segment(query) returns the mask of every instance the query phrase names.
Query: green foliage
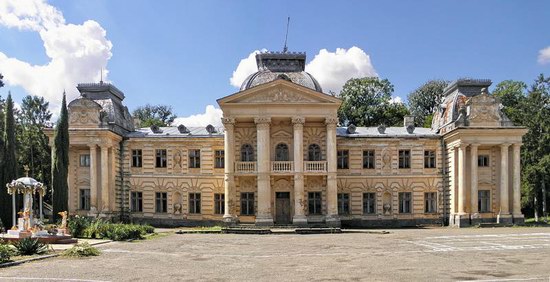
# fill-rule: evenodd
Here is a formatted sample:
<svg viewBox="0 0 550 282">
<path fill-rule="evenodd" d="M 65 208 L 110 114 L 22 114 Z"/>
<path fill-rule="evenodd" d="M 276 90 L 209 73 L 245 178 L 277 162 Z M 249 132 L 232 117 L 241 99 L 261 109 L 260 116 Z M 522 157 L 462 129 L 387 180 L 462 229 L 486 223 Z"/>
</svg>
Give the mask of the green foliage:
<svg viewBox="0 0 550 282">
<path fill-rule="evenodd" d="M 366 78 L 351 79 L 347 81 L 340 93 L 339 98 L 342 99 L 342 104 L 338 112 L 339 120 L 341 125 L 353 124 L 357 126 L 377 126 L 381 124 L 388 126 L 402 125 L 404 116 L 408 114 L 408 110 L 404 104 L 392 102 L 392 94 L 394 90 L 394 86 L 386 79 L 380 79 L 376 77 L 364 77 Z"/>
<path fill-rule="evenodd" d="M 15 243 L 14 245 L 20 255 L 27 255 L 42 254 L 47 252 L 47 245 L 38 241 L 38 239 L 28 238 L 24 238 Z"/>
<path fill-rule="evenodd" d="M 0 72 L 0 88 L 4 86 L 3 78 L 4 78 L 2 74 Z"/>
<path fill-rule="evenodd" d="M 66 250 L 62 253 L 63 256 L 72 257 L 81 257 L 96 256 L 100 255 L 100 251 L 96 248 L 90 245 L 86 242 L 82 243 L 77 244 L 70 248 Z"/>
<path fill-rule="evenodd" d="M 67 225 L 69 229 L 72 236 L 76 238 L 81 238 L 85 235 L 85 231 L 89 226 L 91 222 L 91 220 L 85 217 L 79 216 L 78 215 L 73 217 L 68 218 L 67 223 Z"/>
<path fill-rule="evenodd" d="M 527 86 L 524 82 L 520 81 L 509 80 L 505 80 L 496 85 L 496 86 L 492 93 L 495 97 L 499 98 L 503 106 L 503 111 L 509 119 L 510 118 L 514 124 L 519 125 L 523 123 L 524 114 L 522 109 L 522 105 L 526 102 L 527 93 L 526 95 Z"/>
<path fill-rule="evenodd" d="M 409 94 L 408 99 L 409 107 L 411 114 L 415 116 L 415 120 L 418 125 L 422 125 L 425 127 L 431 127 L 431 121 L 434 112 L 442 101 L 443 95 L 443 91 L 449 82 L 442 80 L 430 80 Z"/>
<path fill-rule="evenodd" d="M 139 119 L 142 127 L 149 127 L 153 125 L 160 126 L 169 126 L 173 122 L 176 117 L 171 106 L 165 105 L 153 105 L 147 104 L 147 105 L 139 107 L 133 111 L 132 116 Z"/>
<path fill-rule="evenodd" d="M 10 261 L 11 257 L 17 254 L 16 253 L 16 252 L 12 246 L 8 244 L 0 244 L 0 263 L 4 263 Z"/>
<path fill-rule="evenodd" d="M 3 141 L 0 147 L 4 148 L 1 156 L 1 167 L 2 173 L 0 193 L 0 206 L 2 207 L 0 210 L 0 217 L 3 223 L 7 226 L 12 222 L 11 213 L 12 207 L 11 196 L 8 195 L 4 185 L 17 178 L 16 140 L 15 131 L 15 121 L 13 99 L 9 93 L 5 103 L 4 124 L 4 128 L 2 138 Z"/>
<path fill-rule="evenodd" d="M 55 129 L 53 150 L 52 157 L 52 180 L 53 214 L 54 218 L 58 218 L 58 213 L 64 211 L 68 211 L 68 185 L 67 181 L 69 161 L 69 143 L 68 120 L 68 115 L 66 103 L 66 97 L 64 93 L 63 97 L 60 116 Z"/>
<path fill-rule="evenodd" d="M 109 223 L 108 221 L 101 219 L 95 219 L 90 222 L 84 233 L 85 236 L 89 238 L 102 238 L 101 234 L 104 234 L 105 230 L 107 227 Z"/>
<path fill-rule="evenodd" d="M 72 233 L 73 237 L 80 238 L 87 238 L 108 239 L 117 241 L 133 239 L 143 239 L 144 234 L 153 233 L 155 229 L 149 225 L 129 224 L 115 223 L 111 223 L 103 219 L 90 219 L 85 217 L 75 216 L 68 219 L 68 226 Z"/>
</svg>

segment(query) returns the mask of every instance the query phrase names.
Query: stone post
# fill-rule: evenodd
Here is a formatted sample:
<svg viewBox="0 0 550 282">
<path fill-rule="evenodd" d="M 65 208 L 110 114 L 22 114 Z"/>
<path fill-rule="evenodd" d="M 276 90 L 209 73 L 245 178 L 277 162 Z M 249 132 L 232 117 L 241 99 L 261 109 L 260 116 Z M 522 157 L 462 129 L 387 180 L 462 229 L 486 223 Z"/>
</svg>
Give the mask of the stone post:
<svg viewBox="0 0 550 282">
<path fill-rule="evenodd" d="M 336 130 L 338 119 L 335 117 L 328 117 L 325 119 L 327 142 L 326 146 L 327 154 L 327 186 L 326 190 L 327 197 L 326 201 L 327 207 L 326 224 L 330 226 L 340 226 L 340 220 L 338 215 L 337 202 L 337 149 Z"/>
<path fill-rule="evenodd" d="M 109 147 L 104 144 L 101 148 L 101 213 L 109 212 L 109 162 L 108 157 Z"/>
<path fill-rule="evenodd" d="M 467 200 L 466 177 L 466 151 L 468 144 L 460 143 L 458 150 L 458 208 L 458 212 L 455 219 L 455 224 L 460 227 L 467 226 L 469 222 L 469 216 L 466 212 Z"/>
<path fill-rule="evenodd" d="M 471 178 L 470 197 L 470 209 L 472 224 L 476 224 L 479 219 L 478 212 L 478 148 L 479 144 L 471 144 L 470 149 L 471 154 L 470 155 L 471 160 L 470 161 L 470 169 L 471 173 L 470 174 Z"/>
<path fill-rule="evenodd" d="M 97 146 L 94 144 L 89 145 L 90 151 L 90 214 L 94 216 L 98 209 L 98 199 L 97 174 Z"/>
<path fill-rule="evenodd" d="M 520 224 L 524 224 L 524 216 L 521 211 L 521 167 L 520 152 L 521 144 L 517 143 L 513 145 L 513 188 L 513 219 L 514 223 Z"/>
<path fill-rule="evenodd" d="M 18 193 L 14 191 L 12 195 L 12 216 L 13 222 L 12 226 L 16 226 L 17 225 L 17 221 L 16 200 L 16 193 Z M 8 229 L 7 225 L 5 228 Z"/>
<path fill-rule="evenodd" d="M 304 177 L 303 173 L 304 165 L 303 158 L 304 160 L 303 151 L 303 127 L 305 120 L 303 117 L 292 117 L 293 128 L 294 132 L 293 133 L 294 152 L 293 156 L 294 160 L 294 208 L 293 225 L 307 225 L 307 219 L 304 213 L 304 209 L 303 205 L 305 205 L 304 196 Z"/>
<path fill-rule="evenodd" d="M 271 194 L 270 171 L 270 127 L 271 117 L 258 117 L 254 119 L 257 129 L 257 187 L 258 191 L 257 202 L 258 208 L 256 216 L 256 225 L 273 225 L 273 219 L 271 211 Z"/>
<path fill-rule="evenodd" d="M 508 164 L 509 158 L 509 144 L 501 144 L 500 163 L 500 208 L 499 213 L 497 216 L 497 223 L 504 224 L 508 224 L 512 223 L 509 207 L 509 187 L 508 183 L 509 173 L 509 168 Z"/>
<path fill-rule="evenodd" d="M 224 141 L 224 214 L 223 218 L 224 222 L 229 223 L 235 223 L 237 218 L 233 213 L 234 212 L 233 207 L 235 199 L 234 190 L 234 161 L 235 157 L 234 146 L 234 131 L 235 119 L 230 117 L 221 118 L 225 128 Z"/>
</svg>

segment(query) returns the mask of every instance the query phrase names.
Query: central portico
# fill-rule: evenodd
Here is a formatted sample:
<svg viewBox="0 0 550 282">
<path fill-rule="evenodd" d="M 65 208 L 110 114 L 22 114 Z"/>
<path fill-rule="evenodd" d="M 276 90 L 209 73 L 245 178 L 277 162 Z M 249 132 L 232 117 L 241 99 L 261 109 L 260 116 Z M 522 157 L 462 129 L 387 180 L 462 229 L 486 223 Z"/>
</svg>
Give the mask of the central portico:
<svg viewBox="0 0 550 282">
<path fill-rule="evenodd" d="M 317 81 L 304 70 L 305 62 L 305 53 L 263 53 L 257 55 L 259 71 L 246 79 L 240 91 L 232 95 L 219 99 L 218 103 L 224 114 L 222 119 L 225 129 L 225 208 L 224 221 L 229 222 L 253 222 L 258 225 L 288 224 L 303 225 L 314 222 L 336 225 L 340 224 L 337 207 L 337 187 L 336 174 L 337 170 L 336 143 L 337 111 L 341 103 L 339 99 L 323 93 Z"/>
</svg>

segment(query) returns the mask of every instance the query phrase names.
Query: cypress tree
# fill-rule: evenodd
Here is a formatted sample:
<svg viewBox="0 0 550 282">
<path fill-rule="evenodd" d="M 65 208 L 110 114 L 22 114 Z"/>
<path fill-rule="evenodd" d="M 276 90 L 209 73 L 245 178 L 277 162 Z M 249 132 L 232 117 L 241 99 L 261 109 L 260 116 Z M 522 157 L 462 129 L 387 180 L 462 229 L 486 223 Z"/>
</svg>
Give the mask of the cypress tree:
<svg viewBox="0 0 550 282">
<path fill-rule="evenodd" d="M 66 104 L 66 96 L 64 92 L 62 102 L 60 115 L 54 133 L 54 140 L 52 154 L 52 179 L 51 183 L 52 187 L 53 217 L 54 219 L 58 218 L 58 212 L 67 211 L 68 209 L 68 184 L 67 179 L 68 175 L 69 155 L 69 142 L 68 119 L 68 114 Z"/>
<path fill-rule="evenodd" d="M 0 202 L 1 206 L 0 213 L 1 218 L 6 228 L 9 228 L 9 223 L 11 223 L 12 204 L 11 197 L 7 192 L 5 185 L 9 182 L 17 178 L 16 140 L 15 133 L 15 122 L 13 101 L 10 93 L 9 93 L 5 104 L 4 123 L 4 130 L 2 138 L 3 140 L 2 173 L 2 186 L 0 189 Z"/>
</svg>

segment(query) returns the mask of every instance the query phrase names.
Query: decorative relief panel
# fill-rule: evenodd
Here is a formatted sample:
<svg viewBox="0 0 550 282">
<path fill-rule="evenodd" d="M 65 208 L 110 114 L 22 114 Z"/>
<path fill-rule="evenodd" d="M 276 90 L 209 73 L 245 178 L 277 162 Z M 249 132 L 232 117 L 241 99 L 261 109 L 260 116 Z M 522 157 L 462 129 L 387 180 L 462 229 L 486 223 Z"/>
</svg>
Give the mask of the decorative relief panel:
<svg viewBox="0 0 550 282">
<path fill-rule="evenodd" d="M 245 98 L 238 102 L 243 103 L 295 103 L 318 102 L 323 102 L 318 100 L 310 98 L 305 95 L 285 89 L 280 88 L 276 88 L 260 94 Z"/>
<path fill-rule="evenodd" d="M 95 127 L 99 126 L 100 122 L 100 106 L 96 103 L 88 99 L 81 98 L 74 101 L 70 103 L 68 108 L 69 114 L 69 123 L 71 127 Z"/>
</svg>

